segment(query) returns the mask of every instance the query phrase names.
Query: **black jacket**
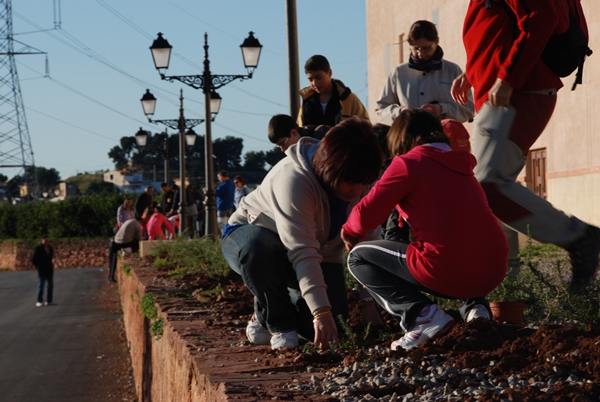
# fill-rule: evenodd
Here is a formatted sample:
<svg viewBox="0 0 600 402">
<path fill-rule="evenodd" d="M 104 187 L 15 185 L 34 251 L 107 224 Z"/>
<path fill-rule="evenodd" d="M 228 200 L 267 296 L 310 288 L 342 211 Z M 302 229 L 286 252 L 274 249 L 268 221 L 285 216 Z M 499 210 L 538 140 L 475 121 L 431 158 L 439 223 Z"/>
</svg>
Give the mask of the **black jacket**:
<svg viewBox="0 0 600 402">
<path fill-rule="evenodd" d="M 137 199 L 134 207 L 135 211 L 135 216 L 137 217 L 141 217 L 145 209 L 151 204 L 152 200 L 152 196 L 147 194 L 148 193 L 144 192 L 139 195 Z"/>
<path fill-rule="evenodd" d="M 346 99 L 351 92 L 349 88 L 345 87 L 340 87 L 335 80 L 332 80 L 333 89 L 331 98 L 327 104 L 324 115 L 319 98 L 320 97 L 319 93 L 313 91 L 311 95 L 303 99 L 302 111 L 303 117 L 303 122 L 304 126 L 315 125 L 326 125 L 333 126 L 339 123 L 342 119 L 342 105 L 340 102 Z M 343 89 L 341 95 L 339 89 Z"/>
<path fill-rule="evenodd" d="M 39 276 L 52 276 L 54 267 L 53 264 L 53 248 L 50 244 L 48 247 L 48 252 L 42 244 L 40 244 L 35 247 L 31 260 L 31 263 L 34 265 L 38 272 Z"/>
</svg>

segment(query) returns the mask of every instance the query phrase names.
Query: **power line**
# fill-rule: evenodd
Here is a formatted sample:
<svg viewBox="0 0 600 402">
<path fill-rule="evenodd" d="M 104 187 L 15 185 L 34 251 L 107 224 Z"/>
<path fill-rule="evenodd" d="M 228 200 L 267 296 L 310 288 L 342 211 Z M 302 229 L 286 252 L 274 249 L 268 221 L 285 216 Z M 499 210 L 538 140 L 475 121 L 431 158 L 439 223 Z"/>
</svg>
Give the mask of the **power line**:
<svg viewBox="0 0 600 402">
<path fill-rule="evenodd" d="M 52 30 L 43 29 L 37 24 L 20 14 L 14 13 L 21 19 L 38 29 L 38 32 L 43 32 L 52 38 L 70 48 L 113 70 L 131 80 L 142 87 L 151 88 L 165 94 L 176 97 L 175 93 L 167 91 L 154 85 L 139 79 L 122 69 L 98 53 L 81 41 L 62 28 L 56 28 Z M 139 120 L 133 118 L 113 108 L 112 108 L 56 79 L 48 77 L 56 84 L 86 99 L 122 116 L 126 117 L 139 123 Z M 130 21 L 115 9 L 102 0 L 96 0 L 96 2 L 105 8 L 116 17 L 131 27 L 137 32 L 146 38 L 153 39 L 151 35 Z M 271 144 L 263 138 L 257 138 L 222 124 L 216 123 L 219 127 L 246 138 L 250 138 L 256 140 Z M 281 107 L 286 108 L 286 106 L 280 103 L 274 102 L 232 85 L 232 87 L 239 91 L 268 103 Z M 273 114 L 256 113 L 224 108 L 222 109 L 230 112 L 248 115 L 265 116 L 270 116 Z M 188 60 L 179 54 L 173 53 L 177 57 L 196 68 L 201 69 L 201 67 Z M 98 134 L 56 118 L 55 120 L 96 135 Z M 166 95 L 165 100 L 173 105 L 177 105 L 179 103 Z M 204 102 L 199 101 L 192 99 L 188 99 L 189 102 L 204 105 Z M 234 36 L 215 27 L 219 31 L 223 32 L 232 37 Z M 174 4 L 170 3 L 183 11 L 188 12 Z M 53 33 L 58 32 L 63 38 Z M 195 115 L 199 115 L 192 111 L 190 114 Z M 38 113 L 42 114 L 44 113 L 34 110 Z M 144 121 L 144 125 L 149 126 Z"/>
</svg>

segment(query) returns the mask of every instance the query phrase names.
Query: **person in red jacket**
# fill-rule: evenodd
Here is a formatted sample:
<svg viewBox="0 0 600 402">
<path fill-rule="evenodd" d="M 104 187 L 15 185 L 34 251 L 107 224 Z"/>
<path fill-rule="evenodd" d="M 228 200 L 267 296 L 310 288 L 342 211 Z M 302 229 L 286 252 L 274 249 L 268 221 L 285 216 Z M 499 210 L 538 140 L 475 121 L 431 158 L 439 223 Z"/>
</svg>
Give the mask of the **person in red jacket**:
<svg viewBox="0 0 600 402">
<path fill-rule="evenodd" d="M 454 80 L 451 91 L 455 100 L 463 104 L 468 101 L 467 95 L 473 86 L 477 114 L 472 134 L 472 151 L 477 159 L 476 176 L 482 185 L 494 214 L 504 223 L 511 248 L 511 257 L 517 257 L 518 243 L 515 230 L 525 234 L 529 231 L 533 239 L 565 248 L 570 254 L 572 269 L 571 292 L 581 292 L 596 274 L 600 249 L 600 228 L 588 224 L 573 216 L 567 215 L 515 180 L 525 164 L 528 151 L 542 133 L 554 110 L 557 92 L 563 85 L 559 77 L 540 57 L 551 35 L 564 33 L 570 25 L 568 2 L 555 0 L 470 0 L 463 28 L 463 39 L 467 55 L 466 72 Z M 578 0 L 574 0 L 582 16 L 582 10 Z M 583 24 L 582 29 L 587 35 L 587 27 Z"/>
<path fill-rule="evenodd" d="M 392 344 L 392 349 L 402 348 L 409 349 L 449 330 L 455 321 L 436 305 L 423 292 L 442 297 L 464 299 L 459 312 L 467 322 L 478 317 L 490 319 L 489 308 L 485 296 L 504 280 L 507 269 L 508 247 L 502 229 L 488 206 L 484 192 L 474 176 L 475 157 L 468 152 L 451 150 L 449 138 L 445 135 L 439 119 L 422 109 L 406 109 L 401 112 L 391 127 L 388 136 L 388 150 L 394 157 L 390 165 L 371 190 L 352 211 L 342 230 L 342 238 L 349 252 L 348 269 L 361 285 L 365 286 L 375 301 L 398 319 L 406 334 Z M 396 205 L 400 209 L 400 214 L 411 226 L 413 239 L 410 243 L 385 240 L 362 242 L 366 234 L 379 224 Z"/>
</svg>

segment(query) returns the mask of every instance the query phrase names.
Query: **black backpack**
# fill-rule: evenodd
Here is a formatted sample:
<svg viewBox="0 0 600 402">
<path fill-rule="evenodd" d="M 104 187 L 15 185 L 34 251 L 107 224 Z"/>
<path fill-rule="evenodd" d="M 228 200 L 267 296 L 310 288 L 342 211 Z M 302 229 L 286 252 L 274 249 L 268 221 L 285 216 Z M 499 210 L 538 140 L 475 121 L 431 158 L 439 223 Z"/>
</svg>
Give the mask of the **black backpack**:
<svg viewBox="0 0 600 402">
<path fill-rule="evenodd" d="M 586 57 L 592 55 L 592 51 L 588 46 L 589 39 L 580 27 L 582 20 L 585 21 L 585 16 L 580 15 L 574 1 L 564 0 L 569 2 L 569 14 L 570 24 L 568 30 L 561 34 L 551 36 L 541 56 L 542 60 L 560 77 L 567 77 L 577 69 L 576 78 L 571 90 L 574 90 L 578 84 L 582 84 L 583 67 Z M 502 0 L 498 1 L 495 2 L 501 3 L 513 16 L 511 9 Z M 486 10 L 490 8 L 493 0 L 485 0 L 485 4 Z"/>
</svg>

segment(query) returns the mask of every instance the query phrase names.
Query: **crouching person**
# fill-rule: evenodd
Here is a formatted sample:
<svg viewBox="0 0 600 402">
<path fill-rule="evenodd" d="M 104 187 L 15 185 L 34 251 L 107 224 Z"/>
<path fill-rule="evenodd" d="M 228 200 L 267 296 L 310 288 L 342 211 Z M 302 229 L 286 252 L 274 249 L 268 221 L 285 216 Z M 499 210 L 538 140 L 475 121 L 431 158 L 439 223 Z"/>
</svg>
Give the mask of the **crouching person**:
<svg viewBox="0 0 600 402">
<path fill-rule="evenodd" d="M 342 237 L 349 251 L 348 268 L 357 281 L 366 287 L 376 301 L 399 321 L 406 335 L 392 343 L 392 349 L 408 349 L 448 332 L 455 323 L 452 318 L 430 300 L 423 292 L 441 297 L 463 299 L 460 312 L 465 322 L 477 318 L 490 318 L 489 306 L 484 297 L 506 277 L 508 248 L 502 229 L 488 206 L 485 195 L 473 172 L 476 161 L 472 154 L 464 151 L 453 151 L 438 119 L 424 110 L 410 109 L 401 112 L 391 127 L 388 136 L 389 151 L 394 157 L 390 165 L 377 183 L 353 210 L 342 230 Z M 412 242 L 398 242 L 383 240 L 360 243 L 368 232 L 378 225 L 394 207 L 412 228 Z"/>
<path fill-rule="evenodd" d="M 110 243 L 109 250 L 109 275 L 108 282 L 116 282 L 115 277 L 115 273 L 117 262 L 117 252 L 122 249 L 131 248 L 131 252 L 137 252 L 139 249 L 139 243 L 142 238 L 142 228 L 141 223 L 143 219 L 140 215 L 135 217 L 137 218 L 126 221 L 119 229 Z"/>
<path fill-rule="evenodd" d="M 341 228 L 351 208 L 360 198 L 367 185 L 377 178 L 381 164 L 381 151 L 370 124 L 357 118 L 344 121 L 330 130 L 321 142 L 309 137 L 304 137 L 286 151 L 288 157 L 280 161 L 267 175 L 260 186 L 241 200 L 238 208 L 231 217 L 223 233 L 222 248 L 225 257 L 232 269 L 241 275 L 246 285 L 255 297 L 255 312 L 246 329 L 247 336 L 253 344 L 270 345 L 273 349 L 299 346 L 298 334 L 325 349 L 338 341 L 337 316 L 348 317 L 348 309 L 343 264 L 344 245 L 340 237 Z"/>
</svg>

